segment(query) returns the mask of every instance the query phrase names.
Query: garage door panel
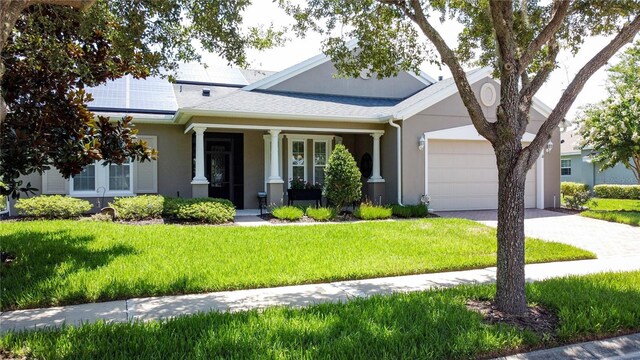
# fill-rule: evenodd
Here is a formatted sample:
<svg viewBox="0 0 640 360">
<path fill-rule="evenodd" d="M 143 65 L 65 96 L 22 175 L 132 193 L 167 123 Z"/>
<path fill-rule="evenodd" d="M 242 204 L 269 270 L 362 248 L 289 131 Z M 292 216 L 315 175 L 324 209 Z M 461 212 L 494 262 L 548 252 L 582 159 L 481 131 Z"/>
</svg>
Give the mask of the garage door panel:
<svg viewBox="0 0 640 360">
<path fill-rule="evenodd" d="M 431 201 L 431 207 L 436 210 L 468 210 L 497 209 L 498 203 L 498 174 L 493 149 L 487 141 L 471 141 L 429 140 L 428 164 L 429 194 Z M 525 207 L 531 208 L 536 206 L 536 172 L 535 167 L 528 172 L 525 187 Z"/>
</svg>

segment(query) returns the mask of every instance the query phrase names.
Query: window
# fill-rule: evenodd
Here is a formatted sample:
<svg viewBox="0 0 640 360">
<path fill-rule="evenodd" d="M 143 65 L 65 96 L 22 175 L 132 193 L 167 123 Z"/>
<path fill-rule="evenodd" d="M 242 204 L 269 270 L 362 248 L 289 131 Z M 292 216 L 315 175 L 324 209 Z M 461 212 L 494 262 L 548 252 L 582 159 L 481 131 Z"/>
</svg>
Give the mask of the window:
<svg viewBox="0 0 640 360">
<path fill-rule="evenodd" d="M 131 161 L 119 165 L 115 164 L 104 166 L 102 162 L 96 162 L 85 167 L 82 172 L 71 179 L 71 195 L 78 196 L 91 196 L 102 195 L 103 190 L 106 195 L 116 196 L 123 195 L 133 195 L 132 179 L 133 165 Z"/>
<path fill-rule="evenodd" d="M 291 155 L 291 165 L 292 169 L 291 176 L 292 179 L 302 179 L 306 181 L 305 162 L 305 140 L 294 140 L 290 143 L 292 144 Z"/>
<path fill-rule="evenodd" d="M 569 159 L 565 159 L 561 160 L 561 175 L 571 175 L 571 160 Z"/>
<path fill-rule="evenodd" d="M 72 186 L 73 191 L 95 191 L 96 187 L 95 175 L 96 165 L 92 164 L 85 167 L 82 172 L 77 175 L 73 177 L 73 188 Z"/>
<path fill-rule="evenodd" d="M 313 180 L 314 184 L 324 184 L 324 171 L 327 163 L 328 155 L 328 150 L 329 146 L 327 141 L 314 141 L 314 175 Z"/>
</svg>

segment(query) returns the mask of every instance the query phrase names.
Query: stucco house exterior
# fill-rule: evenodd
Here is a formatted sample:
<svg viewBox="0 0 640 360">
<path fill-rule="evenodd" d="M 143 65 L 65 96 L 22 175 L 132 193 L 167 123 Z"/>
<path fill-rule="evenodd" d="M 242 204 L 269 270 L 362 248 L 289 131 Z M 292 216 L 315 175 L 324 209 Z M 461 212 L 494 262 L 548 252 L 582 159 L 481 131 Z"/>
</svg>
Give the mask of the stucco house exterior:
<svg viewBox="0 0 640 360">
<path fill-rule="evenodd" d="M 312 183 L 322 183 L 324 167 L 333 147 L 340 142 L 353 154 L 363 173 L 363 194 L 373 202 L 417 204 L 428 194 L 433 210 L 497 209 L 497 172 L 493 150 L 489 143 L 475 131 L 452 79 L 436 80 L 425 74 L 400 73 L 397 77 L 381 79 L 362 77 L 347 79 L 334 78 L 335 68 L 327 56 L 321 54 L 279 72 L 206 68 L 187 64 L 181 69 L 174 84 L 158 78 L 139 80 L 126 77 L 90 90 L 95 100 L 89 108 L 96 113 L 117 119 L 131 114 L 141 137 L 160 152 L 156 162 L 103 166 L 96 163 L 71 180 L 65 180 L 55 171 L 47 171 L 44 176 L 32 175 L 27 179 L 44 194 L 66 194 L 87 199 L 103 206 L 111 197 L 144 194 L 189 197 L 221 197 L 231 199 L 240 210 L 258 208 L 257 192 L 267 191 L 269 204 L 286 203 L 286 192 L 290 179 L 300 177 Z M 526 186 L 526 206 L 531 209 L 558 206 L 560 191 L 560 147 L 556 145 L 542 155 L 528 174 Z M 491 78 L 489 68 L 468 72 L 468 79 L 478 98 L 488 119 L 494 119 L 499 95 L 499 84 Z M 530 141 L 551 110 L 535 99 L 524 141 Z M 553 133 L 552 144 L 560 144 L 560 130 Z"/>
<path fill-rule="evenodd" d="M 561 181 L 567 181 L 588 184 L 591 190 L 595 185 L 606 184 L 622 184 L 624 185 L 637 184 L 637 181 L 632 171 L 628 169 L 621 163 L 616 164 L 614 167 L 601 171 L 601 164 L 596 162 L 591 161 L 593 149 L 587 146 L 583 150 L 579 145 L 581 138 L 576 129 L 565 131 L 561 136 Z"/>
</svg>

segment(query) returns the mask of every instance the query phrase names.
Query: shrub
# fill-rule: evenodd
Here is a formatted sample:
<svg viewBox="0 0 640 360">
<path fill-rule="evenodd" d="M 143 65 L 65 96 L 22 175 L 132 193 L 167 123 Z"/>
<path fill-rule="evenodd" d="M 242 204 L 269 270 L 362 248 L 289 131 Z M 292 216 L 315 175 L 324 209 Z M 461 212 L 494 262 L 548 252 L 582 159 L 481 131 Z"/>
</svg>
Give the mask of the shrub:
<svg viewBox="0 0 640 360">
<path fill-rule="evenodd" d="M 324 193 L 331 204 L 339 209 L 350 203 L 361 199 L 361 173 L 351 153 L 341 144 L 337 144 L 330 156 L 325 170 Z"/>
<path fill-rule="evenodd" d="M 323 207 L 317 208 L 309 207 L 306 211 L 306 215 L 311 218 L 317 221 L 326 221 L 333 220 L 336 215 L 335 209 L 331 208 Z"/>
<path fill-rule="evenodd" d="M 25 199 L 20 199 L 16 202 L 15 207 L 19 214 L 31 217 L 51 219 L 61 219 L 78 218 L 82 214 L 91 210 L 92 206 L 88 201 L 70 197 L 58 195 L 43 195 Z"/>
<path fill-rule="evenodd" d="M 176 213 L 176 217 L 183 220 L 189 221 L 210 223 L 213 224 L 219 224 L 233 221 L 236 214 L 235 208 L 232 206 L 218 202 L 206 201 L 201 201 L 179 206 L 179 207 Z"/>
<path fill-rule="evenodd" d="M 164 199 L 164 204 L 162 213 L 165 215 L 176 216 L 179 209 L 184 206 L 193 204 L 202 203 L 218 203 L 224 205 L 233 209 L 235 209 L 234 205 L 231 201 L 227 199 L 211 198 L 173 198 L 169 197 Z"/>
<path fill-rule="evenodd" d="M 640 185 L 595 185 L 594 190 L 595 196 L 601 198 L 629 199 L 640 199 Z"/>
<path fill-rule="evenodd" d="M 281 220 L 296 221 L 302 218 L 304 213 L 302 209 L 292 206 L 281 206 L 279 207 L 275 207 L 271 210 L 271 214 L 276 218 Z"/>
<path fill-rule="evenodd" d="M 164 197 L 160 195 L 137 195 L 139 196 L 125 197 L 116 197 L 113 202 L 109 202 L 109 206 L 114 208 L 117 213 L 117 218 L 124 220 L 140 220 L 158 218 L 162 215 L 164 201 Z"/>
<path fill-rule="evenodd" d="M 567 206 L 572 209 L 581 210 L 586 203 L 591 199 L 591 195 L 590 191 L 580 191 L 571 196 L 565 196 L 564 201 Z"/>
<path fill-rule="evenodd" d="M 575 196 L 573 195 L 579 192 L 589 191 L 589 186 L 586 184 L 579 183 L 575 182 L 561 182 L 561 194 L 564 196 Z"/>
<path fill-rule="evenodd" d="M 365 220 L 387 219 L 392 216 L 392 209 L 390 208 L 368 204 L 362 204 L 353 214 L 358 218 Z"/>
<path fill-rule="evenodd" d="M 404 218 L 409 218 L 426 217 L 428 214 L 428 208 L 425 204 L 411 205 L 403 205 L 395 204 L 391 206 L 392 214 L 397 217 Z"/>
</svg>

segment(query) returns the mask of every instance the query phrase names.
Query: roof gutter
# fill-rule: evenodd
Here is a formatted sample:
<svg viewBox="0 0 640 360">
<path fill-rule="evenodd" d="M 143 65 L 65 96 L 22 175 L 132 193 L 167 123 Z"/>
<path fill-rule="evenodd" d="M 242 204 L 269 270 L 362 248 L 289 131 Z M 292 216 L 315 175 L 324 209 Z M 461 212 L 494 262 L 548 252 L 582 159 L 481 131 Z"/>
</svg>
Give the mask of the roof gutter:
<svg viewBox="0 0 640 360">
<path fill-rule="evenodd" d="M 193 116 L 207 116 L 216 117 L 239 118 L 267 119 L 284 120 L 300 120 L 323 121 L 333 121 L 341 122 L 348 121 L 362 123 L 369 123 L 373 124 L 378 123 L 385 122 L 389 119 L 394 119 L 390 116 L 373 117 L 355 116 L 327 115 L 309 114 L 286 114 L 272 113 L 250 112 L 221 111 L 211 110 L 189 109 L 179 109 L 174 116 L 174 122 L 179 123 L 185 123 Z M 182 120 L 185 115 L 186 119 Z"/>
<path fill-rule="evenodd" d="M 389 125 L 396 128 L 397 141 L 397 192 L 398 204 L 402 206 L 402 173 L 401 175 L 402 167 L 402 160 L 401 151 L 402 147 L 401 140 L 401 126 L 395 123 L 393 117 L 388 120 Z"/>
</svg>

